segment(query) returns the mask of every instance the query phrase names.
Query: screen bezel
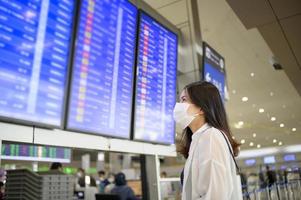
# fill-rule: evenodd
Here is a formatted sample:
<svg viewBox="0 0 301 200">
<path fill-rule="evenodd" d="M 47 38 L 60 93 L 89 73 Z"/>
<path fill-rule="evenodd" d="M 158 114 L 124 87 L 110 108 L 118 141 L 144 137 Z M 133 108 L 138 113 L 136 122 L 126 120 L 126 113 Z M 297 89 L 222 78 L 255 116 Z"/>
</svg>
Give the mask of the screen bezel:
<svg viewBox="0 0 301 200">
<path fill-rule="evenodd" d="M 135 70 L 136 68 L 135 77 L 135 84 L 134 93 L 135 93 L 133 109 L 132 113 L 133 117 L 133 121 L 132 136 L 132 140 L 154 144 L 170 145 L 175 144 L 175 135 L 174 133 L 173 139 L 173 143 L 164 142 L 147 140 L 143 139 L 137 139 L 136 136 L 136 109 L 137 99 L 136 97 L 138 86 L 137 82 L 138 78 L 138 73 L 137 75 L 138 69 L 139 55 L 140 35 L 140 31 L 141 19 L 142 15 L 145 15 L 149 17 L 154 21 L 167 30 L 174 34 L 175 34 L 177 40 L 176 51 L 176 84 L 177 82 L 177 78 L 178 58 L 178 51 L 179 39 L 179 35 L 166 26 L 154 17 L 141 9 L 139 9 L 138 25 L 137 32 L 137 40 L 138 40 L 136 48 L 136 57 Z M 175 88 L 175 94 L 177 94 L 177 85 Z M 176 134 L 176 127 L 174 123 L 174 128 Z"/>
</svg>

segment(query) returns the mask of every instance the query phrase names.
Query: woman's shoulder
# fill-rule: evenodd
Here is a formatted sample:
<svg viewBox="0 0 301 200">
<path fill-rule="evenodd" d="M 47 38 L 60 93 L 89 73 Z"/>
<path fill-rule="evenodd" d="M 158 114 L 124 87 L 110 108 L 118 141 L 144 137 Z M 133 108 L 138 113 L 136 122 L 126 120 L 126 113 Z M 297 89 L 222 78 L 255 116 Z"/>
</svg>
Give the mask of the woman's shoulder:
<svg viewBox="0 0 301 200">
<path fill-rule="evenodd" d="M 214 127 L 210 127 L 203 133 L 201 139 L 200 137 L 199 143 L 207 144 L 205 145 L 208 146 L 214 146 L 216 148 L 225 146 L 225 140 L 223 135 L 224 133 L 218 129 Z"/>
</svg>

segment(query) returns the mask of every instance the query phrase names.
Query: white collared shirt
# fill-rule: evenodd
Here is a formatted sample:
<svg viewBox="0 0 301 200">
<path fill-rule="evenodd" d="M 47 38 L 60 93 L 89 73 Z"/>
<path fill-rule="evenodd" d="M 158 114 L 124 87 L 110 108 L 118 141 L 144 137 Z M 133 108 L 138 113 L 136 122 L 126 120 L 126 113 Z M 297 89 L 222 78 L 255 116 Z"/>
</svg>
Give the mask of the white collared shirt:
<svg viewBox="0 0 301 200">
<path fill-rule="evenodd" d="M 236 167 L 231 155 L 227 144 L 222 132 L 215 128 L 205 124 L 197 131 L 192 136 L 192 140 L 189 152 L 189 156 L 185 164 L 184 173 L 182 200 L 242 200 L 241 186 L 240 181 L 236 174 Z"/>
</svg>

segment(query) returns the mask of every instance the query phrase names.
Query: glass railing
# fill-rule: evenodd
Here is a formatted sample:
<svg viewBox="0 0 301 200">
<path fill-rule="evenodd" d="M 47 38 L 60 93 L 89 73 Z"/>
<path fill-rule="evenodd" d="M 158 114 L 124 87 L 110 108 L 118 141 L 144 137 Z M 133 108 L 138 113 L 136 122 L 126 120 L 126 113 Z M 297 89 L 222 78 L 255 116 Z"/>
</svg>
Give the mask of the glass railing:
<svg viewBox="0 0 301 200">
<path fill-rule="evenodd" d="M 292 180 L 286 183 L 284 182 L 280 182 L 276 183 L 270 187 L 263 188 L 246 191 L 246 185 L 242 187 L 244 192 L 243 195 L 243 199 L 246 200 L 301 200 L 301 179 L 295 179 L 297 180 Z"/>
</svg>

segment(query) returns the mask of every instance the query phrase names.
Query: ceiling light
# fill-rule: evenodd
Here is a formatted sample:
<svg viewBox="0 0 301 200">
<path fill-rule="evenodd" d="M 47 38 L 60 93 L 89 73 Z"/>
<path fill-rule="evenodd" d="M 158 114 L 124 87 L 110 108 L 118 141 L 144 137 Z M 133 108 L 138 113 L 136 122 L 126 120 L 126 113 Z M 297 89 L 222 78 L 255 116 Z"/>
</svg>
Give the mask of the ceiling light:
<svg viewBox="0 0 301 200">
<path fill-rule="evenodd" d="M 253 73 L 250 74 L 252 78 L 253 77 L 256 75 Z"/>
<path fill-rule="evenodd" d="M 279 144 L 280 147 L 283 143 L 281 141 L 277 144 Z"/>
<path fill-rule="evenodd" d="M 273 139 L 273 143 L 277 143 L 277 140 L 275 139 Z"/>
<path fill-rule="evenodd" d="M 283 122 L 282 124 L 281 122 L 280 127 L 283 128 L 284 126 Z"/>
<path fill-rule="evenodd" d="M 254 146 L 254 143 L 253 142 L 250 142 L 249 146 L 252 146 L 250 147 Z"/>
<path fill-rule="evenodd" d="M 292 128 L 292 130 L 294 133 L 297 129 L 296 128 Z"/>
<path fill-rule="evenodd" d="M 261 148 L 261 145 L 259 144 L 258 143 L 257 148 Z"/>
<path fill-rule="evenodd" d="M 276 117 L 271 117 L 271 121 L 276 121 Z"/>
<path fill-rule="evenodd" d="M 244 124 L 244 122 L 243 121 L 239 121 L 238 124 L 239 126 L 243 126 Z"/>
<path fill-rule="evenodd" d="M 235 140 L 235 137 L 233 135 L 232 138 L 233 139 Z"/>
<path fill-rule="evenodd" d="M 241 142 L 241 144 L 244 144 L 245 143 L 245 139 L 242 139 Z"/>
<path fill-rule="evenodd" d="M 270 96 L 274 96 L 274 93 L 272 92 L 270 92 Z"/>
<path fill-rule="evenodd" d="M 243 97 L 242 100 L 244 102 L 248 101 L 248 97 Z"/>
<path fill-rule="evenodd" d="M 259 111 L 259 113 L 264 113 L 264 109 L 262 108 L 260 108 Z"/>
<path fill-rule="evenodd" d="M 257 135 L 256 133 L 253 133 L 253 134 L 254 139 Z"/>
<path fill-rule="evenodd" d="M 232 90 L 232 93 L 235 94 L 236 94 L 236 90 Z"/>
</svg>

